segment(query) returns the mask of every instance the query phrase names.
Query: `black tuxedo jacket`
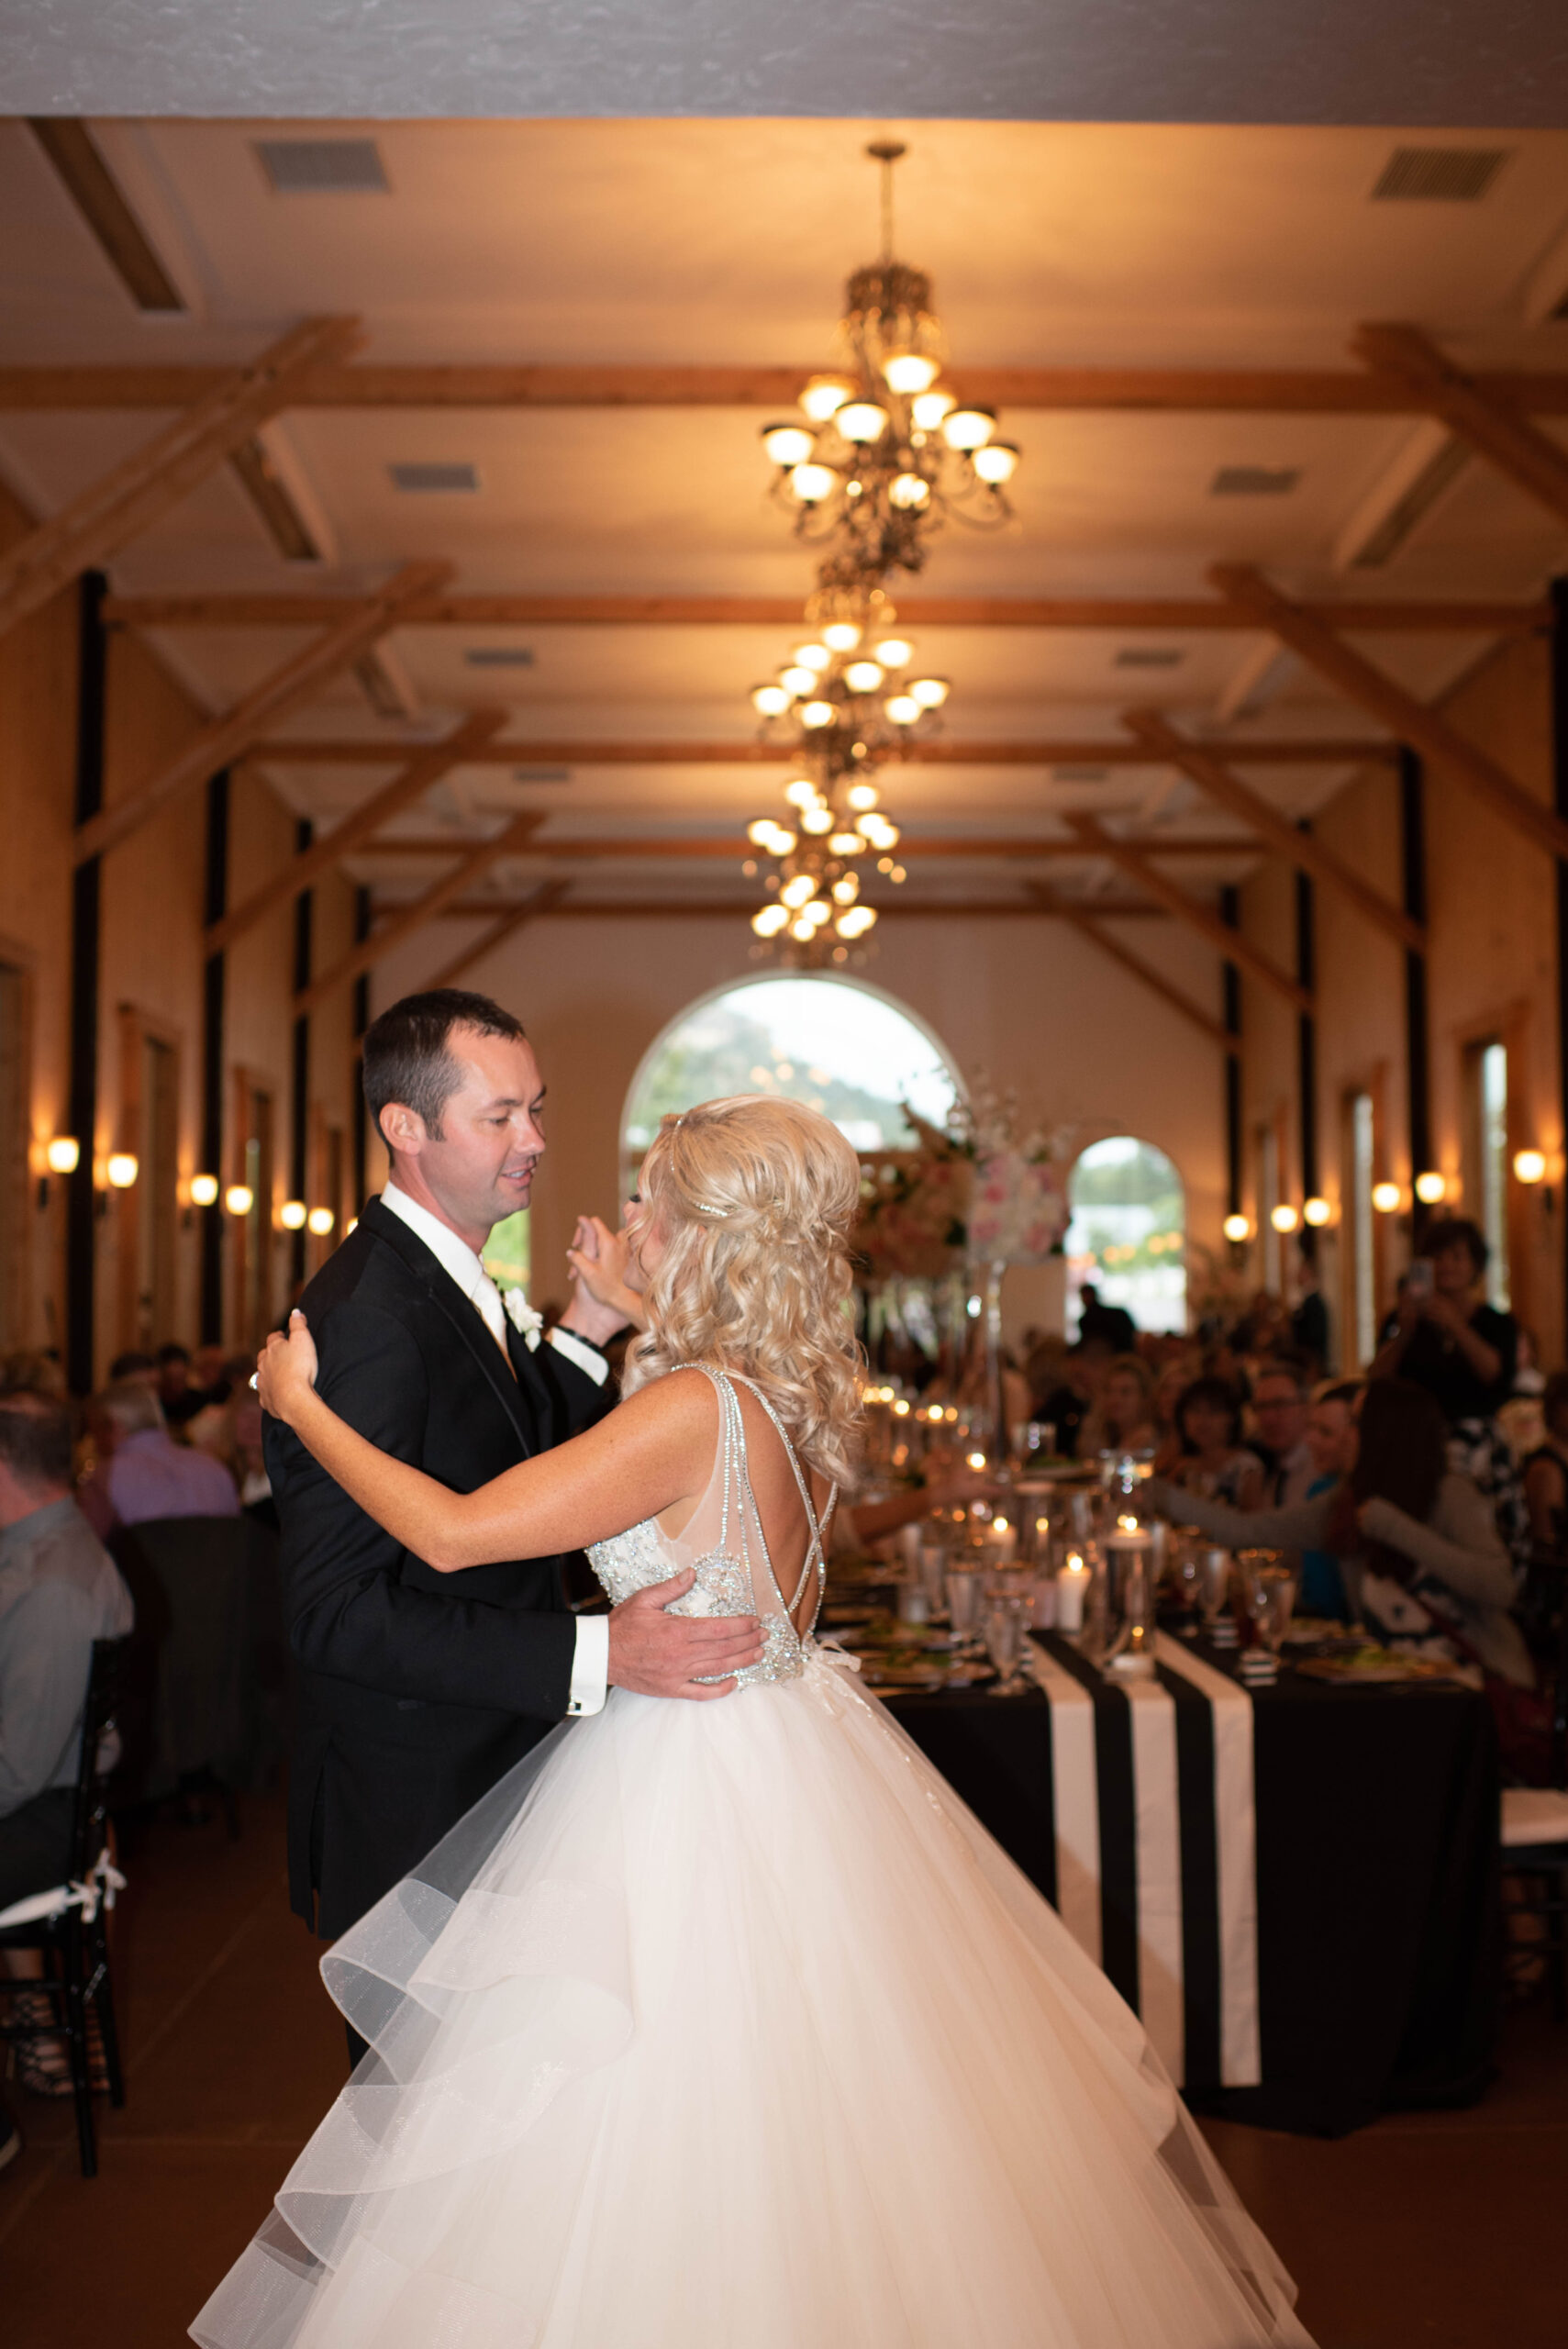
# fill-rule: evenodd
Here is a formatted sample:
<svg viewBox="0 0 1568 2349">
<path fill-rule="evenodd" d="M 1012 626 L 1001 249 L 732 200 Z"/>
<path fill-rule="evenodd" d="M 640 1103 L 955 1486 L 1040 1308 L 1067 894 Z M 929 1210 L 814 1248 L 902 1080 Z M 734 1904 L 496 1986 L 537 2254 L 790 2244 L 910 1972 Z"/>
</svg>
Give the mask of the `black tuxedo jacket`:
<svg viewBox="0 0 1568 2349">
<path fill-rule="evenodd" d="M 576 1621 L 566 1607 L 564 1562 L 558 1557 L 495 1564 L 442 1575 L 402 1547 L 345 1495 L 281 1421 L 266 1419 L 264 1455 L 281 1520 L 285 1601 L 300 1685 L 290 1797 L 290 1896 L 296 1910 L 335 1938 L 379 1899 L 568 1709 Z M 548 1343 L 533 1352 L 508 1328 L 514 1380 L 481 1316 L 416 1234 L 376 1198 L 301 1298 L 320 1358 L 319 1391 L 339 1413 L 379 1448 L 466 1492 L 596 1421 L 615 1398 Z"/>
</svg>

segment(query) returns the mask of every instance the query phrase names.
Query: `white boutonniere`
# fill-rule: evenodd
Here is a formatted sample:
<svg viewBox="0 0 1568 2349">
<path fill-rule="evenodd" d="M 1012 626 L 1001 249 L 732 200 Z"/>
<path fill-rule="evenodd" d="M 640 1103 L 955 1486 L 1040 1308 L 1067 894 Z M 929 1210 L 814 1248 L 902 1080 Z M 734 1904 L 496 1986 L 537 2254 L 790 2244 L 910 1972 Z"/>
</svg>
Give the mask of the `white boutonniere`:
<svg viewBox="0 0 1568 2349">
<path fill-rule="evenodd" d="M 539 1345 L 543 1325 L 543 1316 L 529 1305 L 521 1290 L 511 1288 L 504 1292 L 505 1309 L 513 1326 L 522 1337 L 529 1351 L 536 1351 Z"/>
</svg>

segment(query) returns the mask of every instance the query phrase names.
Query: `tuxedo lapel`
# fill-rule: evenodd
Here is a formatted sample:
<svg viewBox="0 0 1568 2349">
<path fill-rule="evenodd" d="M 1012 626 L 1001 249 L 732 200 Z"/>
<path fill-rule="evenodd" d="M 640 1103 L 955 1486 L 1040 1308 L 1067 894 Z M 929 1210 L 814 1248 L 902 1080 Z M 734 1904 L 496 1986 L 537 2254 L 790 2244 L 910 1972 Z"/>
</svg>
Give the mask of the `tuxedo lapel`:
<svg viewBox="0 0 1568 2349">
<path fill-rule="evenodd" d="M 518 1378 L 510 1375 L 477 1308 L 462 1292 L 434 1254 L 403 1220 L 387 1210 L 379 1198 L 368 1200 L 361 1221 L 367 1223 L 428 1291 L 483 1372 L 515 1430 L 524 1453 L 531 1453 L 539 1448 L 539 1431 Z M 517 1362 L 511 1326 L 508 1321 L 509 1358 Z"/>
<path fill-rule="evenodd" d="M 545 1446 L 561 1441 L 563 1430 L 562 1392 L 554 1374 L 553 1347 L 542 1337 L 533 1349 L 507 1318 L 506 1328 L 508 1352 L 520 1390 L 535 1404 Z"/>
</svg>

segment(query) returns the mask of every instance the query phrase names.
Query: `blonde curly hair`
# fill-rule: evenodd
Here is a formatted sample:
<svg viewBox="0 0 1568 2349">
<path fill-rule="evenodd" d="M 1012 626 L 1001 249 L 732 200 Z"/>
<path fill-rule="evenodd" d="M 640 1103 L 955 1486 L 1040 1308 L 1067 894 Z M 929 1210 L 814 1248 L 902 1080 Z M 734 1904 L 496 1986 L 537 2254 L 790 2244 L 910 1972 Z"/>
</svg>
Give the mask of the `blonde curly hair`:
<svg viewBox="0 0 1568 2349">
<path fill-rule="evenodd" d="M 641 1197 L 664 1247 L 646 1290 L 650 1329 L 628 1353 L 626 1392 L 684 1364 L 723 1364 L 751 1377 L 769 1397 L 805 1463 L 837 1485 L 851 1476 L 860 1426 L 860 1353 L 849 1308 L 852 1279 L 848 1241 L 860 1199 L 860 1165 L 853 1149 L 828 1120 L 802 1104 L 773 1097 L 740 1096 L 704 1104 L 663 1119 L 644 1160 Z"/>
</svg>

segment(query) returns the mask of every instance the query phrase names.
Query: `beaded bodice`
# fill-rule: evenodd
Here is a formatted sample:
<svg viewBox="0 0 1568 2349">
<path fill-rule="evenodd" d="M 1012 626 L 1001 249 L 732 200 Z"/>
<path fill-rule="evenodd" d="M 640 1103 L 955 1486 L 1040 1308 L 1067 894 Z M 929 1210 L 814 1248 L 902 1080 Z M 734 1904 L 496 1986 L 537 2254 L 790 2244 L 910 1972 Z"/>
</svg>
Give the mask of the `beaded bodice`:
<svg viewBox="0 0 1568 2349">
<path fill-rule="evenodd" d="M 809 1626 L 803 1641 L 793 1619 L 814 1575 L 817 1593 L 810 1619 L 814 1626 L 825 1575 L 823 1535 L 832 1500 L 819 1520 L 793 1445 L 768 1399 L 751 1380 L 742 1379 L 766 1412 L 784 1447 L 806 1509 L 810 1538 L 802 1574 L 792 1596 L 786 1598 L 779 1586 L 754 1497 L 749 1472 L 745 1425 L 732 1375 L 700 1364 L 715 1386 L 719 1405 L 719 1439 L 712 1479 L 693 1517 L 678 1537 L 669 1536 L 653 1519 L 590 1547 L 587 1554 L 601 1586 L 615 1604 L 689 1568 L 696 1575 L 693 1588 L 668 1610 L 674 1615 L 712 1617 L 756 1613 L 764 1650 L 761 1661 L 734 1675 L 742 1686 L 791 1678 L 802 1673 Z"/>
</svg>

